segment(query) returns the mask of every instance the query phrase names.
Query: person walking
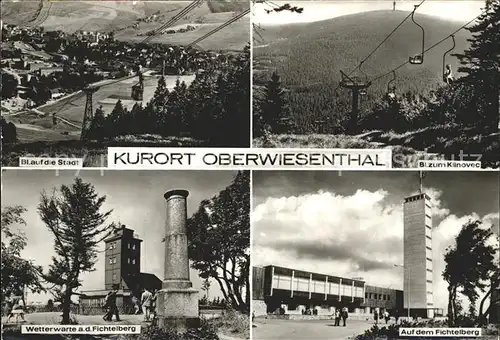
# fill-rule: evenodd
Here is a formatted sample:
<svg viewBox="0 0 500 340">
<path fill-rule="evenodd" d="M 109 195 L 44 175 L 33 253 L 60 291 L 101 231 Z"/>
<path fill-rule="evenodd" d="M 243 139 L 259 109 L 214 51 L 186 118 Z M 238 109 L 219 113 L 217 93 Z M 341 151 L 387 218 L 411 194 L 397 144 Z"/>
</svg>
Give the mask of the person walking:
<svg viewBox="0 0 500 340">
<path fill-rule="evenodd" d="M 22 296 L 14 296 L 11 300 L 11 308 L 8 315 L 7 322 L 8 323 L 12 317 L 16 317 L 15 321 L 18 322 L 20 316 L 22 320 L 22 322 L 27 322 L 24 318 L 24 308 L 22 298 Z"/>
<path fill-rule="evenodd" d="M 152 293 L 150 305 L 150 311 L 151 319 L 154 323 L 157 315 L 156 310 L 157 292 L 154 288 L 152 291 Z"/>
<path fill-rule="evenodd" d="M 105 316 L 102 318 L 106 321 L 112 321 L 112 318 L 114 314 L 116 318 L 116 321 L 121 321 L 119 316 L 119 312 L 116 304 L 116 300 L 118 291 L 118 286 L 114 284 L 112 292 L 111 290 L 106 297 L 105 305 L 107 308 L 107 312 Z"/>
<path fill-rule="evenodd" d="M 340 326 L 340 322 L 341 316 L 340 309 L 336 309 L 335 312 L 335 326 Z"/>
<path fill-rule="evenodd" d="M 150 312 L 152 295 L 150 291 L 146 289 L 143 289 L 143 292 L 141 296 L 141 304 L 144 316 L 144 321 L 149 322 L 150 320 Z"/>
<path fill-rule="evenodd" d="M 346 321 L 348 318 L 348 311 L 347 307 L 344 307 L 342 310 L 341 316 L 342 316 L 343 324 L 344 328 L 346 325 Z"/>
<path fill-rule="evenodd" d="M 132 298 L 132 302 L 134 310 L 134 314 L 136 315 L 139 314 L 140 310 L 140 306 L 139 299 L 134 295 Z"/>
<path fill-rule="evenodd" d="M 384 312 L 384 317 L 386 325 L 389 321 L 390 319 L 390 316 L 387 310 Z"/>
<path fill-rule="evenodd" d="M 376 326 L 378 323 L 379 315 L 377 310 L 375 310 L 374 313 L 374 320 Z"/>
</svg>

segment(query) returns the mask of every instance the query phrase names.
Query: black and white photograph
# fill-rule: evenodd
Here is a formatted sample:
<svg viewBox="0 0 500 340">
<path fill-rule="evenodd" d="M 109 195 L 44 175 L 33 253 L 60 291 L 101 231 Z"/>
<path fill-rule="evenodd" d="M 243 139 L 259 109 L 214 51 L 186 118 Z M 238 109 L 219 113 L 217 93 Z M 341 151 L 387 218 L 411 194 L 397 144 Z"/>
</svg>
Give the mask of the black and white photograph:
<svg viewBox="0 0 500 340">
<path fill-rule="evenodd" d="M 500 178 L 498 172 L 426 172 L 394 171 L 362 171 L 254 171 L 252 177 L 252 339 L 261 340 L 326 339 L 330 340 L 407 339 L 399 334 L 401 328 L 439 329 L 446 328 L 459 331 L 465 328 L 480 328 L 481 335 L 473 338 L 498 339 L 500 322 L 499 209 Z M 465 335 L 444 338 L 462 339 L 471 338 Z"/>
<path fill-rule="evenodd" d="M 250 147 L 250 2 L 235 0 L 153 1 L 41 1 L 1 1 L 2 147 L 2 166 L 19 166 L 19 157 L 83 158 L 84 166 L 105 167 L 107 146 L 207 147 Z"/>
<path fill-rule="evenodd" d="M 253 53 L 253 147 L 286 148 L 390 148 L 393 153 L 393 167 L 415 168 L 419 159 L 481 161 L 482 168 L 498 168 L 500 164 L 500 108 L 500 63 L 499 40 L 500 2 L 496 0 L 473 1 L 433 0 L 292 1 L 254 0 L 252 9 Z"/>
<path fill-rule="evenodd" d="M 250 327 L 250 176 L 249 172 L 225 171 L 116 171 L 82 170 L 79 174 L 69 170 L 3 170 L 2 229 L 2 339 L 42 339 L 199 340 L 228 340 L 249 339 Z M 22 328 L 37 330 L 36 325 L 55 328 L 53 334 L 22 334 Z M 72 327 L 90 334 L 77 335 L 60 327 Z M 140 326 L 140 334 L 125 334 L 133 331 Z"/>
</svg>

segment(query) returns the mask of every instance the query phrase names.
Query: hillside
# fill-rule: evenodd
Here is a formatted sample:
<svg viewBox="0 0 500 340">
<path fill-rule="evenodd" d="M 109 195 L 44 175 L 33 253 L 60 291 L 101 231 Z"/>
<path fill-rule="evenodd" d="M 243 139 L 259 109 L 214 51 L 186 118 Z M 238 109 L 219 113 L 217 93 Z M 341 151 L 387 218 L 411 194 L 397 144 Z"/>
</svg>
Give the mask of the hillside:
<svg viewBox="0 0 500 340">
<path fill-rule="evenodd" d="M 332 92 L 340 80 L 340 70 L 349 71 L 356 67 L 362 59 L 366 56 L 407 16 L 409 12 L 395 11 L 375 11 L 352 15 L 348 15 L 325 21 L 303 24 L 296 24 L 273 27 L 264 27 L 260 32 L 264 41 L 255 44 L 254 55 L 255 83 L 261 83 L 272 70 L 277 70 L 285 84 L 292 88 L 307 88 L 308 93 L 319 91 Z M 408 60 L 408 56 L 420 53 L 422 37 L 421 30 L 408 19 L 397 31 L 364 65 L 362 70 L 371 78 L 387 72 Z M 443 53 L 453 45 L 450 39 L 425 55 L 425 61 L 422 66 L 412 65 L 403 66 L 396 74 L 396 80 L 393 84 L 401 91 L 411 90 L 418 92 L 426 90 L 441 80 Z M 458 28 L 460 23 L 444 21 L 430 16 L 416 15 L 416 19 L 425 29 L 425 46 L 429 47 Z M 376 97 L 386 92 L 388 82 L 392 79 L 390 75 L 373 84 L 368 93 L 369 97 Z M 463 30 L 456 35 L 456 47 L 454 52 L 462 52 L 468 45 L 467 40 L 468 32 Z M 458 64 L 456 58 L 450 57 L 446 60 L 456 71 Z M 358 72 L 352 75 L 365 76 Z"/>
<path fill-rule="evenodd" d="M 116 30 L 116 39 L 131 41 L 141 41 L 145 37 L 138 36 L 156 28 L 168 21 L 188 5 L 191 1 L 139 1 L 73 2 L 67 1 L 45 2 L 36 21 L 33 21 L 39 7 L 39 2 L 30 1 L 12 2 L 3 1 L 1 5 L 3 22 L 7 24 L 14 24 L 22 26 L 34 25 L 41 26 L 48 30 L 62 30 L 68 32 L 74 32 L 80 30 L 87 30 L 108 32 Z M 196 26 L 196 30 L 185 33 L 172 34 L 159 36 L 154 42 L 166 42 L 174 44 L 188 44 L 231 18 L 238 12 L 248 7 L 248 3 L 234 0 L 227 0 L 214 4 L 205 2 L 193 10 L 176 23 L 174 29 L 183 27 L 187 24 L 192 24 Z M 249 20 L 248 16 L 230 25 L 229 29 L 219 32 L 203 42 L 200 47 L 207 49 L 241 49 L 249 42 Z M 144 22 L 145 19 L 159 13 L 154 19 Z M 133 24 L 139 24 L 134 29 Z"/>
</svg>

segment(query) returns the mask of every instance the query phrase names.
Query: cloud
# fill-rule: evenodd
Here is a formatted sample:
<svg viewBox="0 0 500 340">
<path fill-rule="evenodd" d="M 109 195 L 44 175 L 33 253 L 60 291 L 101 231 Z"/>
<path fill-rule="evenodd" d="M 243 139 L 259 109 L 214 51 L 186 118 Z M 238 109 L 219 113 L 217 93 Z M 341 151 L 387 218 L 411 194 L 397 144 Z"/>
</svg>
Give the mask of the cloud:
<svg viewBox="0 0 500 340">
<path fill-rule="evenodd" d="M 255 265 L 267 265 L 271 264 L 303 270 L 345 277 L 363 277 L 368 284 L 402 290 L 403 278 L 403 270 L 393 265 L 403 263 L 403 203 L 395 203 L 394 197 L 384 190 L 371 191 L 358 189 L 354 194 L 346 196 L 324 191 L 297 196 L 276 198 L 270 197 L 255 207 L 252 214 L 253 228 L 253 239 L 252 260 Z M 444 266 L 443 256 L 447 247 L 451 245 L 462 226 L 470 220 L 481 219 L 477 214 L 458 216 L 451 213 L 442 200 L 442 191 L 435 188 L 426 188 L 425 192 L 430 196 L 433 207 L 432 213 L 435 223 L 433 231 L 434 271 L 434 305 L 439 308 L 446 308 L 447 298 L 446 284 L 441 277 Z M 482 217 L 486 224 L 498 225 L 498 215 L 493 213 Z"/>
</svg>

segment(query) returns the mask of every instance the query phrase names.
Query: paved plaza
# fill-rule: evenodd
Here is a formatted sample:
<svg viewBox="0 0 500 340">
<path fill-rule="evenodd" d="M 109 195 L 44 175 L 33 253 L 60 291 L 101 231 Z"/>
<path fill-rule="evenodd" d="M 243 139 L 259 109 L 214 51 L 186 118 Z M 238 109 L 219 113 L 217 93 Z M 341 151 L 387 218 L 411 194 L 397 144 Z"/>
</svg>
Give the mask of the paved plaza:
<svg viewBox="0 0 500 340">
<path fill-rule="evenodd" d="M 373 321 L 347 320 L 347 327 L 334 327 L 334 320 L 288 320 L 266 319 L 256 319 L 252 331 L 252 339 L 255 340 L 334 340 L 345 340 L 360 334 L 373 326 Z"/>
</svg>

